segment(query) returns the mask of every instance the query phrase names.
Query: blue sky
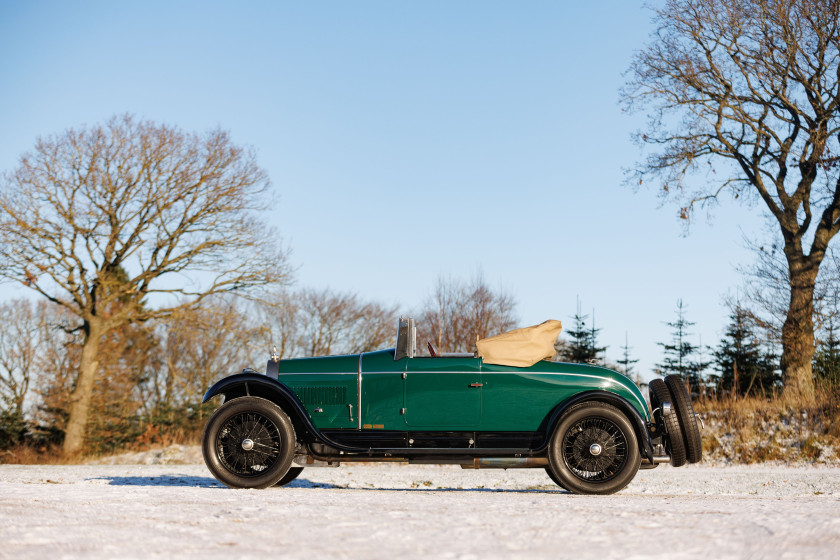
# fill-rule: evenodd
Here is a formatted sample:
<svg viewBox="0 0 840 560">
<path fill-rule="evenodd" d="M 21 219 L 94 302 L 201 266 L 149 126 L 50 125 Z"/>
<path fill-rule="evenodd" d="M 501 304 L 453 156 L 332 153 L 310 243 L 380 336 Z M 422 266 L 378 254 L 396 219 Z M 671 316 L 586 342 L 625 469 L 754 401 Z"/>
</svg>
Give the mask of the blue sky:
<svg viewBox="0 0 840 560">
<path fill-rule="evenodd" d="M 409 309 L 419 307 L 441 274 L 466 279 L 480 269 L 489 283 L 514 294 L 523 326 L 555 317 L 569 324 L 579 296 L 585 313 L 594 312 L 609 359 L 618 359 L 626 332 L 644 373 L 662 356 L 656 342 L 667 340 L 677 298 L 683 299 L 703 345 L 717 343 L 727 318 L 721 297 L 742 282 L 734 266 L 752 259 L 740 238 L 761 234 L 761 208 L 723 204 L 708 218 L 699 214 L 686 237 L 674 206 L 661 207 L 653 186 L 636 191 L 622 185 L 622 170 L 642 156 L 629 134 L 644 123 L 644 115 L 623 115 L 616 99 L 634 50 L 642 48 L 651 32 L 650 11 L 635 2 L 258 2 L 58 2 L 0 1 L 0 170 L 9 170 L 39 136 L 126 112 L 189 129 L 228 128 L 237 142 L 253 146 L 274 184 L 275 209 L 270 217 L 292 249 L 298 285 L 333 288 Z"/>
</svg>

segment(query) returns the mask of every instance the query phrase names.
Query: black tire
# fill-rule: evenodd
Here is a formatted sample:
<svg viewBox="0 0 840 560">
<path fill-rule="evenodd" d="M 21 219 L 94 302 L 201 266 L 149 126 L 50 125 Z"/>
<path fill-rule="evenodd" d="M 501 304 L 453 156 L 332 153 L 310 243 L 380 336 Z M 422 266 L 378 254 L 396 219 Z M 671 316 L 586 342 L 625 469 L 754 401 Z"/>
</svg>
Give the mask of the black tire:
<svg viewBox="0 0 840 560">
<path fill-rule="evenodd" d="M 670 465 L 674 467 L 679 467 L 686 464 L 686 449 L 682 430 L 675 412 L 667 416 L 665 416 L 660 409 L 656 414 L 661 416 L 664 424 L 667 435 L 666 440 L 666 450 L 670 456 Z M 649 385 L 649 392 L 652 410 L 659 408 L 663 402 L 672 402 L 673 406 L 673 399 L 667 386 L 663 380 L 659 379 L 653 379 Z"/>
<path fill-rule="evenodd" d="M 701 437 L 697 421 L 689 395 L 681 377 L 677 375 L 670 375 L 665 377 L 665 383 L 670 391 L 674 400 L 674 404 L 685 442 L 687 459 L 689 463 L 696 463 L 700 461 L 702 457 L 702 444 Z"/>
<path fill-rule="evenodd" d="M 640 466 L 641 458 L 637 437 L 632 425 L 626 416 L 616 408 L 608 404 L 599 402 L 588 402 L 573 406 L 561 418 L 554 431 L 549 449 L 549 459 L 550 467 L 562 487 L 576 494 L 612 494 L 626 487 L 635 476 Z"/>
<path fill-rule="evenodd" d="M 275 404 L 265 399 L 253 397 L 241 397 L 224 404 L 208 420 L 202 438 L 202 451 L 206 465 L 217 480 L 232 488 L 266 488 L 277 484 L 288 472 L 293 459 L 296 441 L 293 425 L 286 414 Z"/>
<path fill-rule="evenodd" d="M 281 487 L 286 485 L 296 479 L 303 471 L 303 467 L 290 467 L 286 474 L 273 486 Z"/>
<path fill-rule="evenodd" d="M 563 485 L 559 478 L 555 475 L 550 466 L 545 468 L 545 470 L 550 479 L 557 485 L 561 487 L 562 489 L 567 490 Z"/>
</svg>

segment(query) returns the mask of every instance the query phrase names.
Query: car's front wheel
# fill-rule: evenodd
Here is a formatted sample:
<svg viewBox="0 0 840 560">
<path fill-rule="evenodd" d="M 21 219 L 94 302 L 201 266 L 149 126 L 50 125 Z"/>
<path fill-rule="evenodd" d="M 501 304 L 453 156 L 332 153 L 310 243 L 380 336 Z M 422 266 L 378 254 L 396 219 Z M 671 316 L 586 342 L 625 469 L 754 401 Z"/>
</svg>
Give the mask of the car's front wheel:
<svg viewBox="0 0 840 560">
<path fill-rule="evenodd" d="M 560 485 L 573 493 L 586 494 L 611 494 L 623 489 L 635 476 L 640 466 L 641 456 L 636 435 L 630 422 L 624 414 L 613 406 L 600 402 L 588 402 L 574 406 L 562 416 L 554 432 L 549 451 L 549 464 Z"/>
<path fill-rule="evenodd" d="M 202 439 L 202 450 L 206 465 L 214 476 L 221 482 L 233 488 L 266 488 L 277 484 L 289 471 L 294 456 L 295 442 L 295 430 L 289 418 L 276 404 L 264 399 L 253 397 L 241 397 L 226 403 L 213 414 L 205 427 Z"/>
</svg>

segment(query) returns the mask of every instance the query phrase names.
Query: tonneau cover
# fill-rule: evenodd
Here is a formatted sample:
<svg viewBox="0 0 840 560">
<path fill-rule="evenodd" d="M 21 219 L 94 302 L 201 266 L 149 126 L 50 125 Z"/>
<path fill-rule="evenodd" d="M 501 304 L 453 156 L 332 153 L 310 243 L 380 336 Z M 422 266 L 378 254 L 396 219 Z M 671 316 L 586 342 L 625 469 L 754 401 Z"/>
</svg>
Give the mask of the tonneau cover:
<svg viewBox="0 0 840 560">
<path fill-rule="evenodd" d="M 475 342 L 479 357 L 483 358 L 484 363 L 520 367 L 528 367 L 544 359 L 552 358 L 555 354 L 554 344 L 562 328 L 561 322 L 557 320 L 548 320 L 538 325 L 517 329 Z"/>
</svg>

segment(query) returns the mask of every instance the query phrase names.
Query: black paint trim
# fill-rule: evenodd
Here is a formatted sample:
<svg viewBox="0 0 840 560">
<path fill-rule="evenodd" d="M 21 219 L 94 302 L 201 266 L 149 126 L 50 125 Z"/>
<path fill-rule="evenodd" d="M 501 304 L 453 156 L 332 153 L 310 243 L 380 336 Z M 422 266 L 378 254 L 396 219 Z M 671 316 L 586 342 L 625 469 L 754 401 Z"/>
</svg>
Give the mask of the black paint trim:
<svg viewBox="0 0 840 560">
<path fill-rule="evenodd" d="M 372 451 L 402 449 L 456 449 L 460 450 L 507 449 L 520 451 L 533 449 L 545 440 L 544 434 L 537 432 L 487 432 L 465 431 L 412 431 L 335 429 L 337 430 L 322 430 L 322 434 L 332 440 L 348 446 L 368 448 Z"/>
</svg>

